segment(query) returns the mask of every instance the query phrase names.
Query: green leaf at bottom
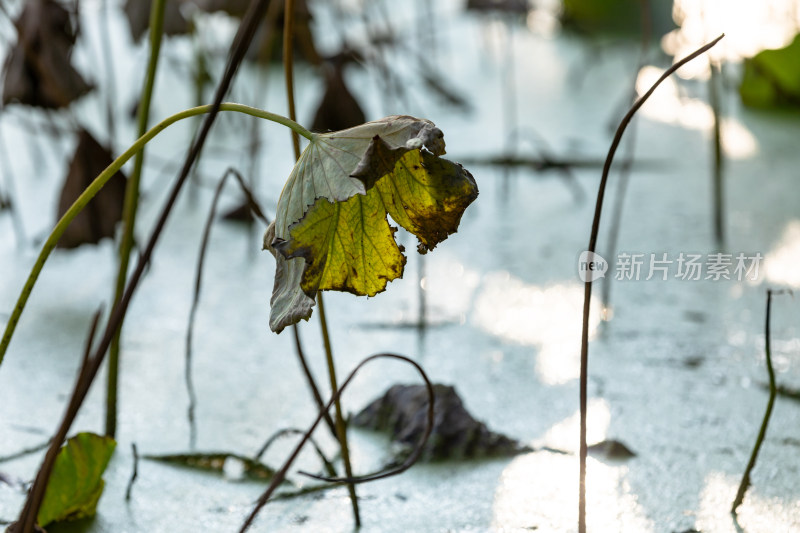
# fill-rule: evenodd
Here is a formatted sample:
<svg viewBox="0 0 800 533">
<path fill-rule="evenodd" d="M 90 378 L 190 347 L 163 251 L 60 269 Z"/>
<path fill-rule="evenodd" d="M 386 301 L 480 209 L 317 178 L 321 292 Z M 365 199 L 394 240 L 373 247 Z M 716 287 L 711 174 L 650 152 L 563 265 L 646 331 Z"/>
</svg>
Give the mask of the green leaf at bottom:
<svg viewBox="0 0 800 533">
<path fill-rule="evenodd" d="M 52 522 L 75 519 L 95 515 L 96 507 L 104 488 L 102 476 L 116 446 L 114 439 L 90 433 L 80 433 L 69 439 L 61 449 L 55 463 L 37 518 L 39 525 L 44 526 Z"/>
</svg>

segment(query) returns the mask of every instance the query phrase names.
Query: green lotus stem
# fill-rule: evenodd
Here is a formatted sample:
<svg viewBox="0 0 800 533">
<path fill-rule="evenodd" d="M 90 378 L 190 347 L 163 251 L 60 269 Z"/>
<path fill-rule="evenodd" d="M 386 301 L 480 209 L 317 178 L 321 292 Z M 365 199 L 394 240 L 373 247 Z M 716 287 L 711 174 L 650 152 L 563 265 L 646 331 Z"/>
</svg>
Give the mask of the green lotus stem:
<svg viewBox="0 0 800 533">
<path fill-rule="evenodd" d="M 323 300 L 322 291 L 318 291 L 317 296 L 317 303 L 328 370 L 331 389 L 334 395 L 339 390 L 328 328 Z M 335 423 L 336 435 L 339 441 L 342 459 L 344 465 L 347 478 L 353 478 L 352 466 L 347 438 L 347 426 L 343 414 L 340 397 L 336 397 L 334 402 L 335 412 Z M 354 483 L 347 483 L 356 528 L 361 526 L 359 505 Z"/>
<path fill-rule="evenodd" d="M 71 222 L 116 172 L 151 140 L 170 125 L 185 119 L 208 113 L 212 110 L 213 105 L 204 105 L 179 112 L 163 120 L 138 139 L 123 153 L 108 166 L 83 192 L 57 223 L 44 244 L 41 251 L 34 264 L 8 321 L 0 345 L 0 363 L 1 365 L 17 324 L 38 277 L 48 257 L 64 232 Z M 313 141 L 314 135 L 297 123 L 280 115 L 238 103 L 222 103 L 219 108 L 219 112 L 237 112 L 278 123 Z"/>
<path fill-rule="evenodd" d="M 116 307 L 122 297 L 127 279 L 129 261 L 134 242 L 134 230 L 138 205 L 141 173 L 144 161 L 144 148 L 135 155 L 133 170 L 126 186 L 123 215 L 123 230 L 119 251 L 119 265 L 115 288 L 113 307 Z M 138 112 L 138 133 L 140 137 L 146 133 L 151 102 L 155 81 L 162 38 L 166 0 L 155 0 L 151 6 L 150 19 L 150 54 Z M 107 379 L 105 435 L 115 439 L 117 422 L 117 397 L 120 345 L 122 322 L 116 331 L 109 349 L 109 362 Z"/>
</svg>

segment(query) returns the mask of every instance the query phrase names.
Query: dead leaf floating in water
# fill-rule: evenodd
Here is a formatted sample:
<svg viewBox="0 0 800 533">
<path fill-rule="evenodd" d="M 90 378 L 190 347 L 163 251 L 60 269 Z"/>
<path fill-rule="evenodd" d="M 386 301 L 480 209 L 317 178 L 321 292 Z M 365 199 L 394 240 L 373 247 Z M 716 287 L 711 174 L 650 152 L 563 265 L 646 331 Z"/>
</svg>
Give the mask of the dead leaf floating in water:
<svg viewBox="0 0 800 533">
<path fill-rule="evenodd" d="M 126 184 L 126 178 L 121 172 L 117 172 L 89 203 L 84 210 L 75 217 L 58 242 L 58 246 L 64 248 L 72 248 L 88 243 L 96 243 L 106 237 L 113 237 L 116 225 L 122 217 Z M 58 207 L 58 217 L 60 218 L 87 187 L 112 161 L 111 153 L 96 141 L 92 135 L 82 129 L 78 134 L 78 143 L 69 167 L 68 173 L 61 191 Z"/>
<path fill-rule="evenodd" d="M 464 210 L 478 195 L 477 185 L 471 174 L 460 165 L 438 157 L 446 152 L 443 134 L 432 122 L 408 116 L 392 116 L 342 131 L 315 135 L 290 174 L 279 199 L 275 221 L 268 229 L 263 244 L 276 256 L 277 266 L 271 305 L 270 328 L 277 332 L 311 315 L 317 290 L 337 290 L 371 297 L 385 290 L 387 283 L 402 276 L 406 259 L 393 237 L 397 229 L 388 224 L 387 215 L 419 239 L 419 253 L 426 253 L 457 230 Z"/>
<path fill-rule="evenodd" d="M 225 452 L 210 452 L 208 453 L 174 454 L 160 455 L 146 455 L 145 459 L 177 465 L 230 476 L 229 470 L 240 470 L 243 477 L 253 480 L 270 480 L 276 472 L 267 465 L 241 455 Z M 236 475 L 231 478 L 236 481 Z M 231 464 L 237 465 L 232 469 Z"/>
<path fill-rule="evenodd" d="M 511 456 L 532 450 L 517 441 L 489 430 L 486 425 L 474 419 L 464 407 L 461 399 L 452 386 L 436 384 L 434 388 L 435 401 L 434 408 L 434 428 L 421 456 L 423 460 L 467 459 L 483 457 L 500 457 Z M 428 395 L 427 388 L 422 385 L 394 385 L 381 397 L 371 403 L 354 418 L 353 425 L 390 433 L 393 443 L 409 451 L 418 443 L 425 430 L 427 421 Z"/>
<path fill-rule="evenodd" d="M 28 0 L 15 24 L 19 40 L 11 49 L 4 64 L 3 105 L 15 102 L 36 107 L 56 109 L 65 107 L 92 88 L 72 66 L 70 58 L 76 35 L 68 12 L 53 0 Z"/>
</svg>

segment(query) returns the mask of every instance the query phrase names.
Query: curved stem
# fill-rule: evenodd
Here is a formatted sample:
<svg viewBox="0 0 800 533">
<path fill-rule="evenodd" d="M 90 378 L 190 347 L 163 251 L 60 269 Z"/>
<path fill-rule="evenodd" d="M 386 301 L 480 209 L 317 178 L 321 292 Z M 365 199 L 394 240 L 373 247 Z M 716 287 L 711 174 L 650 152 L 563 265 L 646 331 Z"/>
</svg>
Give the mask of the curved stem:
<svg viewBox="0 0 800 533">
<path fill-rule="evenodd" d="M 769 397 L 761 426 L 747 465 L 738 488 L 737 493 L 731 508 L 731 513 L 735 516 L 738 508 L 743 502 L 746 493 L 751 483 L 750 473 L 755 466 L 759 451 L 766 435 L 768 425 L 772 412 L 777 393 L 775 375 L 772 363 L 771 354 L 771 306 L 773 294 L 780 294 L 784 291 L 775 291 L 768 289 L 767 292 L 765 325 L 765 353 L 766 363 L 769 380 Z"/>
<path fill-rule="evenodd" d="M 259 512 L 266 504 L 276 489 L 285 479 L 289 469 L 316 428 L 323 418 L 325 411 L 329 410 L 335 401 L 339 400 L 343 392 L 362 368 L 371 361 L 381 358 L 395 359 L 410 364 L 420 375 L 425 384 L 429 399 L 426 430 L 412 455 L 399 467 L 383 474 L 378 477 L 373 476 L 351 480 L 353 482 L 366 482 L 399 474 L 410 468 L 420 456 L 427 442 L 434 424 L 434 413 L 435 395 L 433 386 L 424 370 L 419 364 L 407 357 L 391 353 L 378 353 L 363 360 L 354 368 L 338 390 L 332 392 L 332 396 L 323 409 L 320 410 L 317 417 L 281 468 L 274 475 L 269 486 L 259 499 L 240 529 L 238 533 L 245 533 L 253 523 Z"/>
<path fill-rule="evenodd" d="M 587 442 L 588 358 L 589 323 L 592 291 L 592 278 L 588 278 L 584 286 L 584 298 L 582 326 L 580 366 L 580 433 L 579 458 L 578 533 L 586 533 L 586 489 L 585 482 L 586 476 Z M 595 253 L 604 197 L 612 162 L 625 130 L 635 114 L 661 83 L 679 68 L 708 50 L 718 43 L 725 36 L 722 34 L 711 42 L 705 45 L 686 57 L 674 63 L 631 107 L 619 124 L 609 149 L 603 168 L 597 196 L 589 243 L 587 251 Z"/>
<path fill-rule="evenodd" d="M 204 105 L 179 112 L 163 120 L 149 130 L 107 167 L 84 191 L 60 219 L 45 242 L 34 264 L 8 321 L 0 345 L 0 365 L 3 360 L 17 324 L 44 264 L 63 233 L 71 222 L 114 174 L 152 139 L 169 126 L 182 120 L 211 112 L 213 105 Z M 235 103 L 224 103 L 219 106 L 219 111 L 237 112 L 272 121 L 285 126 L 310 140 L 314 140 L 314 134 L 288 118 L 266 111 Z"/>
<path fill-rule="evenodd" d="M 123 215 L 123 231 L 120 243 L 118 272 L 116 281 L 113 306 L 117 305 L 124 291 L 131 252 L 134 244 L 134 230 L 139 197 L 140 179 L 144 161 L 144 148 L 135 155 L 133 170 L 126 186 Z M 138 111 L 138 135 L 142 136 L 146 133 L 162 37 L 166 0 L 155 0 L 151 7 L 149 29 L 150 27 L 150 54 Z M 122 328 L 121 323 L 110 345 L 107 382 L 105 434 L 113 438 L 116 436 L 117 416 L 117 392 L 119 368 L 120 339 Z"/>
</svg>

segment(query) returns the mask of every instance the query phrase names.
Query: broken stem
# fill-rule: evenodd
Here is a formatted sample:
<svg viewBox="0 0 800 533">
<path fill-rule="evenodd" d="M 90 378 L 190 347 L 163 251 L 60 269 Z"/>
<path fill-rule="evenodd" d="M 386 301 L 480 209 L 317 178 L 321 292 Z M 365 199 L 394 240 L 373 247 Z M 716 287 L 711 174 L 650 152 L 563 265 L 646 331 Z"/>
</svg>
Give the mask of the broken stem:
<svg viewBox="0 0 800 533">
<path fill-rule="evenodd" d="M 204 105 L 179 112 L 163 120 L 149 130 L 107 167 L 83 192 L 57 223 L 45 242 L 34 264 L 8 321 L 0 345 L 0 363 L 1 365 L 17 324 L 44 264 L 60 238 L 71 222 L 115 173 L 150 141 L 166 128 L 179 121 L 196 116 L 210 113 L 214 107 L 213 105 Z M 236 103 L 221 103 L 218 111 L 237 112 L 278 123 L 311 140 L 315 135 L 292 120 L 277 114 Z"/>
</svg>

